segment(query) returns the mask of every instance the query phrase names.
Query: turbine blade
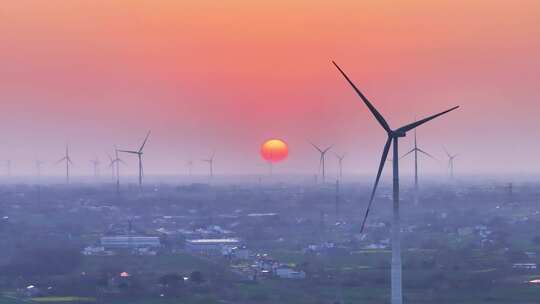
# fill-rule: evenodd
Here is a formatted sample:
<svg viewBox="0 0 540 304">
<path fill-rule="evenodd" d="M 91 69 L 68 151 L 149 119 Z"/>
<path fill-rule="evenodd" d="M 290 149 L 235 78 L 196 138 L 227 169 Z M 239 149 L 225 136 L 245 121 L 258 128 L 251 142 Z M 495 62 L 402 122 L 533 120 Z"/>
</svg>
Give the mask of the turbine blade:
<svg viewBox="0 0 540 304">
<path fill-rule="evenodd" d="M 444 146 L 443 145 L 443 150 L 444 150 L 448 158 L 451 158 L 451 155 L 450 154 Z"/>
<path fill-rule="evenodd" d="M 430 154 L 419 148 L 417 148 L 418 151 L 434 160 L 437 160 L 437 158 L 436 158 Z"/>
<path fill-rule="evenodd" d="M 140 148 L 138 152 L 142 152 L 143 149 L 150 135 L 151 131 L 149 130 Z"/>
<path fill-rule="evenodd" d="M 447 113 L 456 109 L 460 106 L 456 106 L 447 110 L 415 122 L 404 126 L 396 130 L 398 132 L 407 132 L 429 121 Z"/>
<path fill-rule="evenodd" d="M 339 153 L 334 153 L 334 154 L 339 160 L 343 160 L 345 156 L 345 154 L 341 155 L 337 154 Z"/>
<path fill-rule="evenodd" d="M 62 158 L 56 162 L 54 163 L 56 164 L 60 163 L 67 159 L 68 158 L 64 157 Z"/>
<path fill-rule="evenodd" d="M 330 146 L 324 150 L 323 149 L 323 153 L 325 153 L 329 151 L 333 146 L 332 144 L 331 146 Z"/>
<path fill-rule="evenodd" d="M 116 150 L 119 152 L 127 153 L 136 154 L 138 155 L 139 153 L 138 151 L 122 150 Z"/>
<path fill-rule="evenodd" d="M 378 185 L 388 154 L 392 140 L 392 137 L 388 137 L 381 158 L 379 167 L 374 185 L 371 194 L 367 209 L 364 218 L 362 222 L 360 233 L 362 233 L 364 229 L 366 221 L 370 211 L 371 206 L 373 202 L 374 198 Z"/>
<path fill-rule="evenodd" d="M 370 111 L 380 124 L 387 132 L 391 132 L 391 128 L 390 127 L 384 118 L 378 111 L 371 103 L 355 85 L 340 67 L 333 61 L 332 62 L 339 71 L 343 76 L 356 92 L 358 95 L 363 101 Z"/>
<path fill-rule="evenodd" d="M 323 153 L 323 151 L 316 145 L 311 142 L 309 142 L 313 147 L 321 153 Z"/>
<path fill-rule="evenodd" d="M 415 151 L 414 147 L 413 149 L 408 152 L 399 158 L 399 159 L 403 159 L 404 158 Z"/>
</svg>

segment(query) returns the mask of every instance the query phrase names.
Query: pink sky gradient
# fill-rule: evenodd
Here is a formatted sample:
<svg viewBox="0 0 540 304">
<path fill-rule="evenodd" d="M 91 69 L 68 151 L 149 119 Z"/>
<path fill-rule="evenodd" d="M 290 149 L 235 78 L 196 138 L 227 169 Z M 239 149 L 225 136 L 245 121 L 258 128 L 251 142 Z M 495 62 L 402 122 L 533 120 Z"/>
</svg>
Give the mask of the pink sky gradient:
<svg viewBox="0 0 540 304">
<path fill-rule="evenodd" d="M 420 128 L 419 141 L 424 149 L 444 160 L 442 145 L 462 156 L 456 162 L 456 171 L 466 173 L 539 173 L 540 129 L 538 118 L 540 111 L 540 1 L 426 0 L 402 1 L 296 1 L 48 0 L 5 1 L 0 7 L 0 160 L 13 159 L 14 173 L 31 174 L 36 155 L 49 162 L 59 159 L 67 142 L 72 146 L 75 174 L 90 174 L 91 170 L 88 160 L 97 155 L 103 160 L 114 144 L 124 148 L 136 148 L 149 128 L 153 131 L 145 156 L 146 173 L 186 173 L 185 161 L 207 157 L 216 149 L 216 170 L 217 174 L 260 172 L 264 170 L 259 153 L 260 143 L 271 137 L 283 138 L 291 146 L 288 160 L 275 168 L 277 173 L 314 173 L 319 159 L 307 140 L 323 145 L 335 144 L 336 152 L 347 153 L 345 172 L 374 173 L 385 138 L 384 133 L 331 64 L 335 59 L 395 127 L 422 116 L 461 104 L 460 110 Z M 424 169 L 441 174 L 444 165 L 425 160 Z M 401 141 L 401 151 L 409 150 L 412 136 Z M 330 172 L 336 173 L 336 161 L 333 157 L 327 161 Z M 406 175 L 412 168 L 410 161 L 402 161 L 402 170 Z M 43 171 L 50 174 L 61 173 L 61 168 L 49 166 Z M 195 162 L 194 172 L 206 172 L 204 163 Z M 135 160 L 126 155 L 132 164 L 128 171 L 135 172 Z"/>
</svg>

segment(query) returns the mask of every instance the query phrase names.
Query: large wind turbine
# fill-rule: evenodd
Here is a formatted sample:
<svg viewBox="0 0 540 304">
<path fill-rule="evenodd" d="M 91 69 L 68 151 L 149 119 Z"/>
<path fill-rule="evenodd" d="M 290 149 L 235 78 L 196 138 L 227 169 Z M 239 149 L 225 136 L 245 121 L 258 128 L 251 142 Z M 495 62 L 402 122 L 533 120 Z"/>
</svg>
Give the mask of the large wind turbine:
<svg viewBox="0 0 540 304">
<path fill-rule="evenodd" d="M 66 184 L 69 184 L 70 182 L 70 165 L 73 164 L 73 163 L 69 155 L 69 149 L 68 145 L 66 145 L 65 154 L 65 156 L 59 160 L 58 159 L 57 164 L 62 162 L 65 161 L 66 167 Z"/>
<path fill-rule="evenodd" d="M 340 155 L 340 154 L 335 153 L 335 157 L 336 156 L 338 160 L 339 172 L 338 171 L 339 177 L 340 182 L 342 179 L 343 165 L 343 161 L 345 157 L 345 154 Z"/>
<path fill-rule="evenodd" d="M 138 150 L 137 151 L 129 150 L 117 150 L 120 152 L 129 153 L 134 154 L 138 156 L 139 170 L 139 188 L 142 188 L 143 178 L 143 165 L 142 161 L 143 151 L 145 145 L 150 135 L 151 131 L 148 131 L 148 132 L 142 144 Z"/>
<path fill-rule="evenodd" d="M 210 176 L 212 179 L 213 175 L 213 168 L 215 152 L 213 152 L 210 158 L 206 159 L 202 159 L 203 162 L 207 162 L 209 164 Z"/>
<path fill-rule="evenodd" d="M 415 205 L 417 205 L 419 200 L 419 193 L 418 172 L 418 153 L 424 154 L 425 155 L 433 159 L 435 159 L 433 156 L 418 147 L 417 143 L 417 139 L 416 128 L 414 131 L 414 146 L 410 151 L 403 155 L 400 159 L 405 157 L 412 153 L 414 153 L 414 175 L 415 179 L 414 190 L 414 201 Z"/>
<path fill-rule="evenodd" d="M 398 138 L 406 136 L 407 132 L 433 119 L 458 108 L 458 106 L 415 122 L 406 125 L 394 130 L 392 130 L 384 118 L 355 85 L 337 64 L 333 62 L 335 66 L 365 104 L 369 109 L 372 114 L 387 133 L 387 140 L 384 147 L 377 174 L 368 205 L 361 227 L 361 234 L 362 232 L 374 198 L 381 174 L 385 164 L 391 145 L 393 146 L 393 209 L 392 232 L 392 250 L 391 273 L 391 304 L 403 304 L 402 287 L 402 270 L 400 240 L 400 223 L 399 200 L 399 167 Z"/>
<path fill-rule="evenodd" d="M 326 153 L 333 147 L 331 146 L 327 147 L 326 149 L 322 149 L 316 145 L 312 143 L 310 143 L 320 154 L 319 171 L 322 167 L 322 182 L 325 183 L 325 160 Z"/>
</svg>

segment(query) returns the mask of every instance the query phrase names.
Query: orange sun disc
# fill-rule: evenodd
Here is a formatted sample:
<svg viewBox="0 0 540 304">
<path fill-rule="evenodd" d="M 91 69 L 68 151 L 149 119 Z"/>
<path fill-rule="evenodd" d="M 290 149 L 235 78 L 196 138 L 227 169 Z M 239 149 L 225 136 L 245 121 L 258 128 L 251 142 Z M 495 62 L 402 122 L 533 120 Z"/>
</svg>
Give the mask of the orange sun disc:
<svg viewBox="0 0 540 304">
<path fill-rule="evenodd" d="M 278 139 L 269 139 L 262 144 L 261 149 L 261 155 L 264 160 L 271 162 L 278 162 L 283 160 L 287 158 L 288 154 L 288 147 L 286 143 L 282 140 Z"/>
</svg>

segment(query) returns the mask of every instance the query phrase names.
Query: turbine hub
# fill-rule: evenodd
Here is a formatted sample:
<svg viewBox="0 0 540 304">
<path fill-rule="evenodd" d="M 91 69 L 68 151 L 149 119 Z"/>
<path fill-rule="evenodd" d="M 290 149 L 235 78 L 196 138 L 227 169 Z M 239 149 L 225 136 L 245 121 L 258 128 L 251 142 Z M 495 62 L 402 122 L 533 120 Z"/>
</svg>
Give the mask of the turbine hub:
<svg viewBox="0 0 540 304">
<path fill-rule="evenodd" d="M 406 132 L 400 131 L 396 131 L 394 130 L 389 134 L 393 137 L 404 137 L 406 136 Z"/>
</svg>

